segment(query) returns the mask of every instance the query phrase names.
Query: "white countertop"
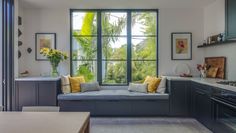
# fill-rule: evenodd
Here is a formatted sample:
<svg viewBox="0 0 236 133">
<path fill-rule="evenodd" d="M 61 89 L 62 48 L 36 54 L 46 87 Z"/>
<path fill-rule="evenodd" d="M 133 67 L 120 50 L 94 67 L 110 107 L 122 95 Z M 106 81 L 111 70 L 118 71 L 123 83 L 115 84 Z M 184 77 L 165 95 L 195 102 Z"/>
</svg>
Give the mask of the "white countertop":
<svg viewBox="0 0 236 133">
<path fill-rule="evenodd" d="M 192 78 L 183 77 L 169 76 L 164 76 L 169 80 L 184 81 L 191 81 L 202 84 L 214 87 L 222 88 L 223 89 L 232 91 L 236 92 L 236 87 L 231 86 L 227 85 L 218 84 L 217 82 L 220 81 L 225 81 L 221 79 L 205 78 L 190 77 Z"/>
<path fill-rule="evenodd" d="M 227 85 L 218 84 L 217 82 L 220 81 L 225 81 L 221 79 L 206 78 L 192 77 L 189 78 L 187 77 L 168 76 L 163 76 L 165 77 L 169 80 L 182 81 L 191 81 L 202 84 L 207 85 L 214 87 L 216 87 L 232 91 L 236 92 L 236 87 L 231 86 Z M 60 77 L 23 77 L 19 78 L 16 78 L 15 81 L 55 81 L 60 80 Z"/>
<path fill-rule="evenodd" d="M 60 80 L 60 77 L 18 77 L 20 78 L 16 78 L 15 81 L 55 81 Z"/>
</svg>

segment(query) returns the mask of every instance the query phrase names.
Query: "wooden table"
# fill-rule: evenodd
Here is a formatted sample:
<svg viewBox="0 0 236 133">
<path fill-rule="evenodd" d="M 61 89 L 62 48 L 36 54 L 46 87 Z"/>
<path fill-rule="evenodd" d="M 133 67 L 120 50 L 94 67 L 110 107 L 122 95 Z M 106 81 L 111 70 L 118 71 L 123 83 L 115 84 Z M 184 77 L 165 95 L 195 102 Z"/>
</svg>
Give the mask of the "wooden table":
<svg viewBox="0 0 236 133">
<path fill-rule="evenodd" d="M 90 117 L 90 113 L 84 112 L 0 112 L 0 132 L 3 133 L 89 133 Z"/>
</svg>

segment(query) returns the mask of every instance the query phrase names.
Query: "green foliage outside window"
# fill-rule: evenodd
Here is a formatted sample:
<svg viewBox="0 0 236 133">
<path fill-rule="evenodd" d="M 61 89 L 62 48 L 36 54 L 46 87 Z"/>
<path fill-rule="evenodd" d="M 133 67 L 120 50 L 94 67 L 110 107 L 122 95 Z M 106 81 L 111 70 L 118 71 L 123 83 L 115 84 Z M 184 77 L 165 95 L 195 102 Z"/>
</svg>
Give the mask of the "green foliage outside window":
<svg viewBox="0 0 236 133">
<path fill-rule="evenodd" d="M 139 12 L 137 13 L 132 13 L 132 28 L 135 28 L 135 24 L 140 23 L 138 24 L 143 26 L 140 29 L 144 36 L 135 36 L 133 32 L 132 41 L 132 59 L 132 81 L 141 81 L 148 75 L 156 75 L 156 66 L 157 68 L 156 59 L 156 43 L 157 39 L 155 35 L 156 35 L 156 14 L 152 12 Z M 126 62 L 127 58 L 127 41 L 124 45 L 120 44 L 120 47 L 112 47 L 112 43 L 119 43 L 120 35 L 127 24 L 127 17 L 120 17 L 116 23 L 109 21 L 112 14 L 108 13 L 102 13 L 101 17 L 102 21 L 102 35 L 106 35 L 106 37 L 102 37 L 102 44 L 103 68 L 102 66 L 104 75 L 103 79 L 103 83 L 109 84 L 120 83 L 127 83 L 127 66 Z M 97 25 L 94 22 L 96 18 L 94 13 L 89 12 L 84 16 L 82 27 L 80 31 L 73 31 L 73 35 L 75 39 L 80 46 L 81 52 L 82 50 L 84 55 L 80 54 L 80 59 L 84 59 L 81 64 L 77 66 L 72 66 L 77 68 L 75 75 L 83 75 L 87 81 L 92 81 L 96 79 L 94 71 L 94 63 L 85 59 L 96 59 L 96 54 L 97 48 L 96 42 L 93 37 L 79 37 L 82 35 L 91 35 L 96 34 Z M 73 60 L 78 58 L 78 51 L 73 51 Z M 138 43 L 134 44 L 135 40 L 139 40 Z M 117 61 L 111 59 L 121 59 Z M 145 36 L 147 35 L 154 35 L 152 36 Z"/>
</svg>

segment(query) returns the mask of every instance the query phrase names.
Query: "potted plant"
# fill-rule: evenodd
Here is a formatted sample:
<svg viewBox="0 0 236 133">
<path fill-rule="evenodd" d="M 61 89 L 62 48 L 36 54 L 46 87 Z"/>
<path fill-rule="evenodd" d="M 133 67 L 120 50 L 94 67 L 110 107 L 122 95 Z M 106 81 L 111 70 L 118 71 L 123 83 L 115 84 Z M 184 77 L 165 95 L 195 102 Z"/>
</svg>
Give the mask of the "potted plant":
<svg viewBox="0 0 236 133">
<path fill-rule="evenodd" d="M 203 65 L 199 64 L 197 64 L 197 68 L 200 73 L 200 77 L 205 78 L 206 78 L 208 69 L 211 67 L 205 63 Z"/>
<path fill-rule="evenodd" d="M 49 60 L 52 67 L 51 76 L 55 77 L 58 76 L 59 76 L 59 74 L 57 68 L 60 62 L 67 59 L 68 57 L 66 53 L 60 51 L 55 49 L 43 48 L 40 50 L 40 54 L 41 54 L 46 57 L 47 57 L 48 61 Z"/>
</svg>

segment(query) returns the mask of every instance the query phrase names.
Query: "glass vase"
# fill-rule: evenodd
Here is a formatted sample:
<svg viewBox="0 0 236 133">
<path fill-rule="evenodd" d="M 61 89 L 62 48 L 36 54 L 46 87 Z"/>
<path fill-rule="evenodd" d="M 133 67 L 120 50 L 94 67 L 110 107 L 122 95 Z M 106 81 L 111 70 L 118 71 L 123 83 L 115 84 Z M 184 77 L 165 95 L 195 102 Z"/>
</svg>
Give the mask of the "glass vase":
<svg viewBox="0 0 236 133">
<path fill-rule="evenodd" d="M 51 76 L 54 77 L 60 76 L 59 75 L 57 68 L 59 66 L 55 65 L 52 64 Z"/>
<path fill-rule="evenodd" d="M 203 70 L 199 71 L 201 72 L 201 78 L 206 78 L 206 72 Z"/>
</svg>

